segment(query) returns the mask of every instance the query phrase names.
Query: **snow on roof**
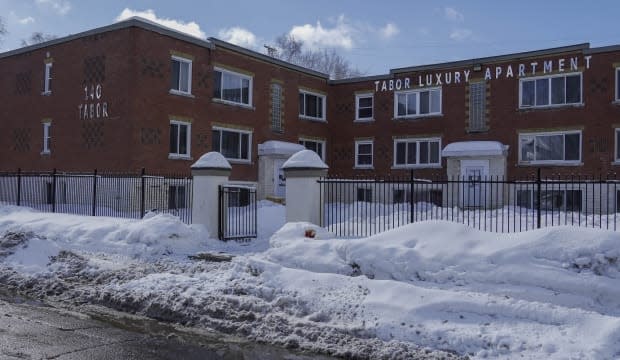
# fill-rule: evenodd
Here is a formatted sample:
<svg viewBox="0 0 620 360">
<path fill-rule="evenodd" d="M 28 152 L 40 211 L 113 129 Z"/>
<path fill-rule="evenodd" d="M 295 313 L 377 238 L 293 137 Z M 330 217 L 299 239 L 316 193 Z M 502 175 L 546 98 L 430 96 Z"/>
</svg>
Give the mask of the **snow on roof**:
<svg viewBox="0 0 620 360">
<path fill-rule="evenodd" d="M 306 169 L 310 168 L 315 169 L 328 169 L 328 167 L 322 160 L 314 151 L 310 150 L 303 150 L 298 152 L 293 155 L 283 164 L 282 169 L 296 169 L 302 168 Z"/>
<path fill-rule="evenodd" d="M 193 169 L 231 169 L 231 165 L 221 153 L 213 151 L 205 154 L 200 157 L 191 167 Z"/>
<path fill-rule="evenodd" d="M 274 140 L 270 140 L 258 145 L 258 155 L 269 155 L 273 154 L 282 155 L 292 155 L 297 152 L 305 149 L 306 148 L 302 145 L 295 143 Z"/>
<path fill-rule="evenodd" d="M 442 152 L 442 156 L 447 157 L 470 156 L 492 156 L 505 155 L 508 149 L 508 146 L 496 141 L 465 141 L 461 142 L 455 142 L 447 145 Z"/>
</svg>

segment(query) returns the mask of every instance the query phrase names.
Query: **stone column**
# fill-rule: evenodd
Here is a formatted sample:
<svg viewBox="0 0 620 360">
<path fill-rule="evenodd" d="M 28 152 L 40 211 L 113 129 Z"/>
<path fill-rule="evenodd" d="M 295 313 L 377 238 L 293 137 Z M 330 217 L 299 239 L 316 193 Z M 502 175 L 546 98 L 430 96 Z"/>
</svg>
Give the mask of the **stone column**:
<svg viewBox="0 0 620 360">
<path fill-rule="evenodd" d="M 231 164 L 218 152 L 210 152 L 205 154 L 191 166 L 193 178 L 192 205 L 192 224 L 200 224 L 205 226 L 211 238 L 218 238 L 219 222 L 218 214 L 219 210 L 218 202 L 219 198 L 219 186 L 228 182 L 231 171 Z"/>
<path fill-rule="evenodd" d="M 303 150 L 294 154 L 286 161 L 282 167 L 284 171 L 286 179 L 286 222 L 309 222 L 321 226 L 323 221 L 320 216 L 324 201 L 324 197 L 320 193 L 321 189 L 318 180 L 327 175 L 328 167 L 315 152 L 308 150 Z"/>
</svg>

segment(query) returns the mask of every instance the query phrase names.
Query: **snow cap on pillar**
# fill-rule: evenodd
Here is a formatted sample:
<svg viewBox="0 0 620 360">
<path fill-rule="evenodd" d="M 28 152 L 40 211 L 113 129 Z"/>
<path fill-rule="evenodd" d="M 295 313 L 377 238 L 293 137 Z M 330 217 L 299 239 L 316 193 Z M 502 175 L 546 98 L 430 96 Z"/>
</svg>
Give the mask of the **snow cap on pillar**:
<svg viewBox="0 0 620 360">
<path fill-rule="evenodd" d="M 292 155 L 282 166 L 282 169 L 286 170 L 290 170 L 317 169 L 315 170 L 324 169 L 328 169 L 328 167 L 322 160 L 314 151 L 310 150 L 301 150 Z"/>
<path fill-rule="evenodd" d="M 225 170 L 231 170 L 232 168 L 228 161 L 221 153 L 212 151 L 214 152 L 209 152 L 201 156 L 191 167 L 192 170 L 212 169 Z"/>
</svg>

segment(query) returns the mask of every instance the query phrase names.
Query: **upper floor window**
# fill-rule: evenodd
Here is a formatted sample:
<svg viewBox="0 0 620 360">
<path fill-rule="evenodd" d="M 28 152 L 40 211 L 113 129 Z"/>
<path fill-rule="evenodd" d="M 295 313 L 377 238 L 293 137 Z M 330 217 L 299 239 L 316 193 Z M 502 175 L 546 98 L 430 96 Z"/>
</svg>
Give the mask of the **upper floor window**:
<svg viewBox="0 0 620 360">
<path fill-rule="evenodd" d="M 190 157 L 191 123 L 187 122 L 174 120 L 170 120 L 170 142 L 169 157 L 173 158 Z"/>
<path fill-rule="evenodd" d="M 615 154 L 614 158 L 615 162 L 620 162 L 620 128 L 616 128 L 615 131 Z"/>
<path fill-rule="evenodd" d="M 283 111 L 282 102 L 282 85 L 278 83 L 272 83 L 271 86 L 271 127 L 273 131 L 279 132 L 283 132 L 282 121 L 282 109 Z"/>
<path fill-rule="evenodd" d="M 213 127 L 212 134 L 213 150 L 221 153 L 226 158 L 230 160 L 239 160 L 245 162 L 249 162 L 251 158 L 251 131 Z"/>
<path fill-rule="evenodd" d="M 325 120 L 325 108 L 326 104 L 325 97 L 326 96 L 315 93 L 300 90 L 299 95 L 299 113 L 300 117 L 311 119 L 321 120 Z"/>
<path fill-rule="evenodd" d="M 299 144 L 303 145 L 305 148 L 313 151 L 318 154 L 321 159 L 325 161 L 325 141 L 323 140 L 315 140 L 300 138 L 299 140 Z"/>
<path fill-rule="evenodd" d="M 582 104 L 582 77 L 581 73 L 573 73 L 571 74 L 565 74 L 523 79 L 520 80 L 520 108 L 542 107 L 557 106 L 572 104 Z"/>
<path fill-rule="evenodd" d="M 192 62 L 191 60 L 176 56 L 172 56 L 171 63 L 171 92 L 176 93 L 187 94 L 191 94 L 191 84 Z"/>
<path fill-rule="evenodd" d="M 215 68 L 214 75 L 214 98 L 223 101 L 238 104 L 250 106 L 252 102 L 252 77 L 250 76 L 218 68 Z"/>
<path fill-rule="evenodd" d="M 401 118 L 416 117 L 434 115 L 440 115 L 441 113 L 442 102 L 441 95 L 441 88 L 436 88 L 432 89 L 395 92 L 394 99 L 394 106 L 395 118 Z"/>
<path fill-rule="evenodd" d="M 45 64 L 44 77 L 44 85 L 43 94 L 50 94 L 52 90 L 52 78 L 53 80 L 52 70 L 53 62 L 49 62 Z"/>
<path fill-rule="evenodd" d="M 360 140 L 355 142 L 355 167 L 360 168 L 372 168 L 373 164 L 373 140 Z"/>
<path fill-rule="evenodd" d="M 615 72 L 616 82 L 616 88 L 615 99 L 616 101 L 620 101 L 620 68 L 616 68 Z"/>
<path fill-rule="evenodd" d="M 50 134 L 51 126 L 51 122 L 46 122 L 44 123 L 43 124 L 43 148 L 41 153 L 44 154 L 49 154 L 51 151 L 50 147 L 51 143 L 51 132 Z"/>
<path fill-rule="evenodd" d="M 440 138 L 431 138 L 429 139 L 398 139 L 394 141 L 394 167 L 419 167 L 440 166 Z"/>
<path fill-rule="evenodd" d="M 373 94 L 361 94 L 356 96 L 356 115 L 355 120 L 362 121 L 368 121 L 373 119 Z"/>
<path fill-rule="evenodd" d="M 519 134 L 519 161 L 522 163 L 534 164 L 539 163 L 579 163 L 581 160 L 581 131 L 569 131 L 567 132 L 551 132 L 524 134 Z"/>
</svg>

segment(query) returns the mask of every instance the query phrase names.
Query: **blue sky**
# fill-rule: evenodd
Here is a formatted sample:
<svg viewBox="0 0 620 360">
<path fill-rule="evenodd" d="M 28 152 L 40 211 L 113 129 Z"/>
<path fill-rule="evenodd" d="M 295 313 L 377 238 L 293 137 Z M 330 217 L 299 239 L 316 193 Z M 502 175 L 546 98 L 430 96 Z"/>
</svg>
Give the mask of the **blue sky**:
<svg viewBox="0 0 620 360">
<path fill-rule="evenodd" d="M 22 40 L 37 31 L 62 36 L 109 24 L 132 15 L 141 15 L 202 37 L 215 37 L 263 52 L 263 44 L 271 44 L 277 36 L 289 33 L 302 40 L 310 47 L 319 48 L 334 47 L 353 64 L 368 75 L 383 74 L 393 68 L 495 55 L 588 42 L 594 47 L 620 43 L 617 21 L 620 5 L 618 0 L 581 1 L 523 0 L 518 2 L 496 1 L 401 1 L 317 0 L 310 1 L 278 0 L 244 1 L 237 0 L 209 1 L 160 0 L 154 1 L 84 0 L 0 0 L 0 16 L 4 18 L 9 32 L 0 44 L 0 52 L 19 47 Z"/>
</svg>

